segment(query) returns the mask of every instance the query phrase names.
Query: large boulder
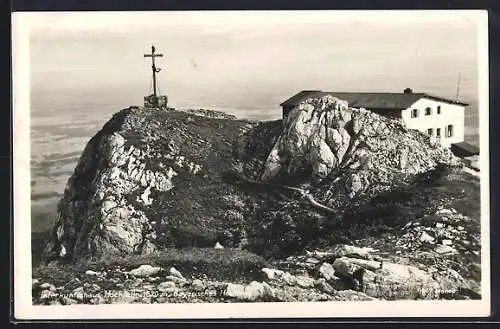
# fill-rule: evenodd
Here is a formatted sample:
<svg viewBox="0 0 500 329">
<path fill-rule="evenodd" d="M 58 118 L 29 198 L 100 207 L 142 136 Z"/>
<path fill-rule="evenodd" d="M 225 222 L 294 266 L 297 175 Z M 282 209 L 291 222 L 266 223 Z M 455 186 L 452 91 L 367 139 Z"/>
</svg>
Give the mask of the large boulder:
<svg viewBox="0 0 500 329">
<path fill-rule="evenodd" d="M 377 183 L 381 178 L 387 181 L 392 177 L 378 177 L 374 173 L 387 172 L 393 175 L 399 172 L 414 174 L 424 172 L 442 162 L 457 161 L 449 151 L 431 147 L 428 137 L 419 132 L 409 130 L 400 122 L 363 109 L 350 108 L 346 102 L 330 95 L 324 97 L 307 99 L 291 110 L 285 119 L 283 130 L 270 152 L 261 175 L 261 180 L 271 180 L 282 175 L 292 175 L 307 168 L 311 168 L 312 179 L 322 180 L 334 173 L 349 168 L 359 171 L 348 178 L 347 189 L 352 198 L 366 189 L 369 184 Z"/>
<path fill-rule="evenodd" d="M 252 281 L 250 284 L 246 285 L 230 283 L 227 286 L 225 293 L 226 296 L 240 300 L 245 301 L 250 301 L 265 300 L 273 297 L 273 291 L 267 283 L 263 282 Z"/>
</svg>

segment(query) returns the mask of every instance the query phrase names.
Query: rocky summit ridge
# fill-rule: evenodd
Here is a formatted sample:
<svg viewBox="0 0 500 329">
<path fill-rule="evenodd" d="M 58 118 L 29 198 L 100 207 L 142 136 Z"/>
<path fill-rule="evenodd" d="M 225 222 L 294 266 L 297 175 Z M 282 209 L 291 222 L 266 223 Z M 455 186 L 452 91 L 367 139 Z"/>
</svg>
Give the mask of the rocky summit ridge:
<svg viewBox="0 0 500 329">
<path fill-rule="evenodd" d="M 314 180 L 319 181 L 329 178 L 339 178 L 343 180 L 349 198 L 374 191 L 378 192 L 391 186 L 391 181 L 428 171 L 439 164 L 456 165 L 458 161 L 449 150 L 432 146 L 428 137 L 416 131 L 408 131 L 401 122 L 374 113 L 364 109 L 349 108 L 348 103 L 331 96 L 326 96 L 321 98 L 312 98 L 303 102 L 286 117 L 283 130 L 267 158 L 261 178 L 263 180 L 273 179 L 280 175 L 292 176 L 309 169 L 307 176 Z"/>
<path fill-rule="evenodd" d="M 88 143 L 65 189 L 50 238 L 43 252 L 43 263 L 48 264 L 73 264 L 84 259 L 98 260 L 109 257 L 146 257 L 176 248 L 190 247 L 247 250 L 279 260 L 264 275 L 270 281 L 293 268 L 312 276 L 332 269 L 332 277 L 323 283 L 312 281 L 311 289 L 321 285 L 332 291 L 359 288 L 359 272 L 368 273 L 368 282 L 379 282 L 380 276 L 388 278 L 409 270 L 398 266 L 410 266 L 437 289 L 444 280 L 451 286 L 477 290 L 480 273 L 478 269 L 480 244 L 477 205 L 470 207 L 479 197 L 478 180 L 462 170 L 464 163 L 448 150 L 437 147 L 422 133 L 408 129 L 399 121 L 362 109 L 350 108 L 347 103 L 331 96 L 304 100 L 283 120 L 261 122 L 242 120 L 214 111 L 156 111 L 134 106 L 116 113 Z M 321 253 L 346 243 L 350 245 L 378 247 L 377 258 L 393 266 L 376 268 L 373 264 L 339 256 L 307 258 L 308 249 Z M 272 290 L 257 282 L 251 288 L 269 297 Z M 368 297 L 383 298 L 383 293 L 374 293 L 379 284 L 365 289 Z M 466 261 L 475 267 L 466 269 L 451 265 Z M 228 290 L 244 293 L 247 288 L 237 286 Z M 441 264 L 432 269 L 423 261 Z M 305 265 L 299 265 L 305 252 Z M 287 279 L 277 279 L 281 286 Z M 403 278 L 397 282 L 414 282 Z M 347 284 L 354 279 L 358 285 Z"/>
</svg>

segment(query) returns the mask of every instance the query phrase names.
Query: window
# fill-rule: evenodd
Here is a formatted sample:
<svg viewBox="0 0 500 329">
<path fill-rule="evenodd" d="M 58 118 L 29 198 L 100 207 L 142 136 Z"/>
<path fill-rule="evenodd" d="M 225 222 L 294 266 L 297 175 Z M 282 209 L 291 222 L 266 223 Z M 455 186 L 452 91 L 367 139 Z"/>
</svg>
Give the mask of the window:
<svg viewBox="0 0 500 329">
<path fill-rule="evenodd" d="M 441 105 L 437 106 L 437 114 L 441 114 L 441 106 L 439 106 Z"/>
<path fill-rule="evenodd" d="M 432 112 L 430 107 L 427 107 L 425 110 L 425 115 L 431 115 Z"/>
<path fill-rule="evenodd" d="M 418 116 L 418 109 L 412 109 L 411 116 L 413 118 L 419 117 Z"/>
<path fill-rule="evenodd" d="M 441 137 L 441 128 L 437 128 L 436 131 L 436 135 L 437 137 Z"/>
<path fill-rule="evenodd" d="M 445 135 L 447 138 L 452 137 L 453 137 L 453 125 L 448 125 L 446 128 Z"/>
<path fill-rule="evenodd" d="M 434 135 L 433 134 L 433 129 L 431 128 L 427 130 L 427 134 L 430 136 Z"/>
</svg>

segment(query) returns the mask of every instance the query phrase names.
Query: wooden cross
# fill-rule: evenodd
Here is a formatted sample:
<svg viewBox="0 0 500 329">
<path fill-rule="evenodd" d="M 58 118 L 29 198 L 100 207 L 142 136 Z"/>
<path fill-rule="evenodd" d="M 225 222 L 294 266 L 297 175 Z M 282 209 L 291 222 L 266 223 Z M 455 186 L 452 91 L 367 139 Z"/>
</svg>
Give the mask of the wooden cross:
<svg viewBox="0 0 500 329">
<path fill-rule="evenodd" d="M 160 72 L 161 69 L 159 68 L 157 69 L 155 65 L 155 57 L 163 57 L 163 54 L 155 54 L 156 50 L 153 44 L 151 47 L 151 54 L 144 54 L 144 57 L 151 57 L 152 59 L 152 63 L 153 83 L 153 93 L 155 101 L 156 101 L 157 97 L 156 89 L 156 73 Z"/>
</svg>

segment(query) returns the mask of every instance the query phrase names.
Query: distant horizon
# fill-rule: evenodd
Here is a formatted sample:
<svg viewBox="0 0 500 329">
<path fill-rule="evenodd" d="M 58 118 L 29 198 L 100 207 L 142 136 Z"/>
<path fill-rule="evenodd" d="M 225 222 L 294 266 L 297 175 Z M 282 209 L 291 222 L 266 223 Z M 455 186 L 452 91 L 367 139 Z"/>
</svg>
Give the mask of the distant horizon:
<svg viewBox="0 0 500 329">
<path fill-rule="evenodd" d="M 156 63 L 162 70 L 158 75 L 160 92 L 168 95 L 173 104 L 190 104 L 202 94 L 210 105 L 227 107 L 226 95 L 234 100 L 234 106 L 238 107 L 248 99 L 260 97 L 263 104 L 278 106 L 282 99 L 304 89 L 315 89 L 333 91 L 400 92 L 406 87 L 451 99 L 455 99 L 458 77 L 461 73 L 460 99 L 468 103 L 478 102 L 478 27 L 473 14 L 459 11 L 412 11 L 371 13 L 362 11 L 349 16 L 341 11 L 307 12 L 169 12 L 147 13 L 43 13 L 30 15 L 30 36 L 31 90 L 63 92 L 95 91 L 94 98 L 106 98 L 105 92 L 116 95 L 123 93 L 124 100 L 140 102 L 147 93 L 151 78 L 150 62 L 142 55 L 150 51 L 151 43 L 165 56 Z"/>
</svg>

